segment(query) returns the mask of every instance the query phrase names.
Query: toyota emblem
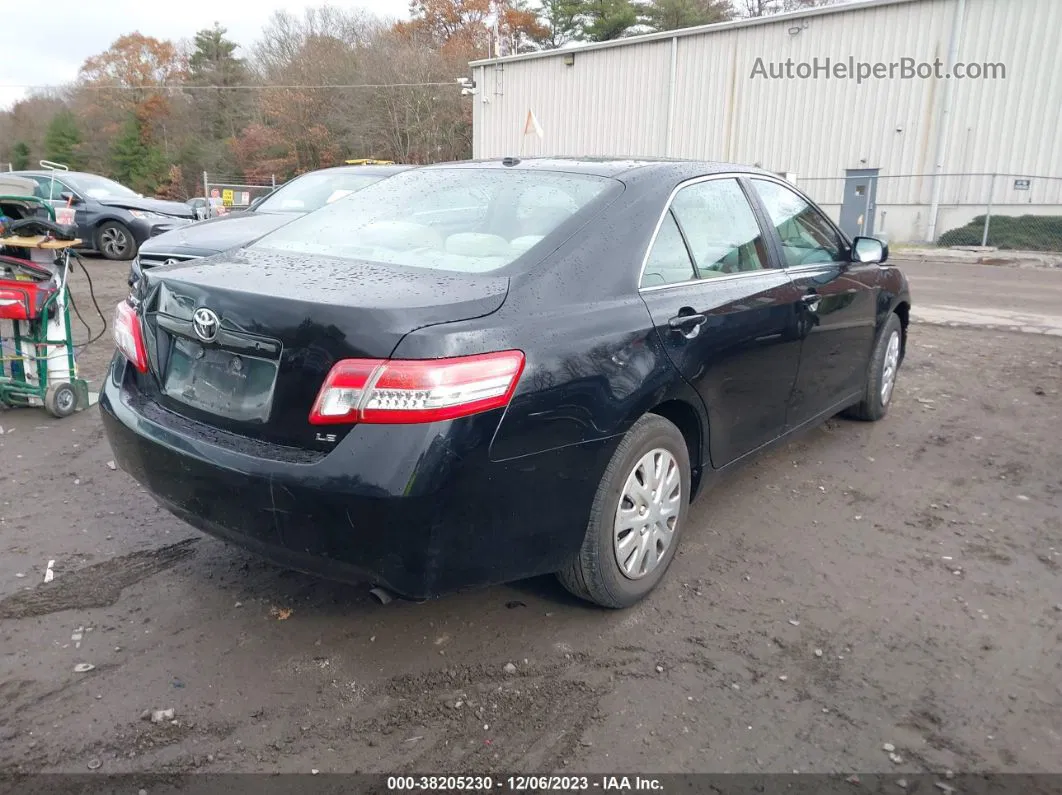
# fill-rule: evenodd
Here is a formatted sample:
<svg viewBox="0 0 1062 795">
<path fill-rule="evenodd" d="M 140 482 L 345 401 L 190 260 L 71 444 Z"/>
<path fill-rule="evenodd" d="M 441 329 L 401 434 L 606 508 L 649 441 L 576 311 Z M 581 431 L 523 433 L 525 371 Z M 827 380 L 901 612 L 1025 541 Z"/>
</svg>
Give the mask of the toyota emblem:
<svg viewBox="0 0 1062 795">
<path fill-rule="evenodd" d="M 192 321 L 193 329 L 197 337 L 204 342 L 213 342 L 217 337 L 219 331 L 220 323 L 218 315 L 210 309 L 204 308 L 200 308 L 194 311 Z"/>
</svg>

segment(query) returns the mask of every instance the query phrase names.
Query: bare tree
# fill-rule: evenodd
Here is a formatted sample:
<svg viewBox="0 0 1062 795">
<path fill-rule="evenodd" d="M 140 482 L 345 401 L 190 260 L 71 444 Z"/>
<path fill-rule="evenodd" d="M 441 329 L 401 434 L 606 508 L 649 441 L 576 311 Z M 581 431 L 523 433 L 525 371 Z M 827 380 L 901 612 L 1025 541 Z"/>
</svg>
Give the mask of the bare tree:
<svg viewBox="0 0 1062 795">
<path fill-rule="evenodd" d="M 386 150 L 390 158 L 403 162 L 418 163 L 467 158 L 471 152 L 471 104 L 461 97 L 454 78 L 467 72 L 467 57 L 458 50 L 445 52 L 424 46 L 415 39 L 401 33 L 387 33 L 377 38 L 366 62 L 367 76 L 373 83 L 388 86 L 374 90 L 368 109 L 373 140 Z"/>
<path fill-rule="evenodd" d="M 3 114 L 3 123 L 0 127 L 0 161 L 9 162 L 15 159 L 11 151 L 17 142 L 25 145 L 29 148 L 30 166 L 35 167 L 38 160 L 44 157 L 44 140 L 50 123 L 55 114 L 65 107 L 62 97 L 58 92 L 45 93 L 39 92 L 15 103 L 11 109 Z"/>
<path fill-rule="evenodd" d="M 372 89 L 361 88 L 366 82 L 364 63 L 377 38 L 387 29 L 387 23 L 366 14 L 325 7 L 308 9 L 301 19 L 283 11 L 275 13 L 254 48 L 252 65 L 266 88 L 259 94 L 258 123 L 241 149 L 245 160 L 249 151 L 263 151 L 274 166 L 294 172 L 335 164 L 347 152 L 365 151 L 369 125 L 365 111 L 372 94 Z"/>
</svg>

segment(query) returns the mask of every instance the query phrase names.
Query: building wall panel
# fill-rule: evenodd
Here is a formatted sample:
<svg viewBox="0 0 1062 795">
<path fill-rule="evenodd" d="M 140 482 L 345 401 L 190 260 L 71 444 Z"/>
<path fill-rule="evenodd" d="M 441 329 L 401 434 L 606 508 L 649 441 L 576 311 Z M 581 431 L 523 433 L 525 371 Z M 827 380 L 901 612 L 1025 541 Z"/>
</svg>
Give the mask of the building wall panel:
<svg viewBox="0 0 1062 795">
<path fill-rule="evenodd" d="M 509 154 L 642 155 L 729 160 L 807 176 L 843 175 L 845 168 L 880 168 L 883 174 L 930 174 L 934 172 L 940 113 L 947 81 L 934 79 L 871 79 L 864 82 L 834 78 L 769 80 L 750 77 L 756 60 L 808 62 L 819 60 L 889 62 L 908 57 L 921 61 L 946 60 L 957 0 L 915 0 L 815 15 L 809 14 L 740 27 L 729 27 L 677 37 L 672 145 L 666 146 L 672 45 L 668 36 L 600 49 L 558 51 L 546 57 L 509 60 L 475 68 L 481 91 L 475 102 L 475 155 L 483 158 Z M 1054 134 L 1062 122 L 1062 64 L 1053 41 L 1062 26 L 1062 3 L 1057 0 L 967 0 L 959 60 L 1005 63 L 1006 80 L 953 80 L 954 100 L 944 171 L 1062 175 L 1062 148 Z M 907 182 L 907 194 L 878 198 L 893 201 L 922 201 L 930 189 L 928 180 Z M 544 139 L 522 135 L 527 110 L 534 109 L 544 131 Z M 564 66 L 564 55 L 574 55 L 575 65 Z"/>
<path fill-rule="evenodd" d="M 574 65 L 566 67 L 562 53 L 550 58 L 482 67 L 475 70 L 479 93 L 474 99 L 475 109 L 474 122 L 483 129 L 474 132 L 476 156 L 537 155 L 629 155 L 660 151 L 663 146 L 667 115 L 667 84 L 670 67 L 670 42 L 654 42 L 630 49 L 618 48 L 569 53 L 575 57 Z M 528 111 L 533 111 L 544 133 L 543 138 L 523 134 Z"/>
</svg>

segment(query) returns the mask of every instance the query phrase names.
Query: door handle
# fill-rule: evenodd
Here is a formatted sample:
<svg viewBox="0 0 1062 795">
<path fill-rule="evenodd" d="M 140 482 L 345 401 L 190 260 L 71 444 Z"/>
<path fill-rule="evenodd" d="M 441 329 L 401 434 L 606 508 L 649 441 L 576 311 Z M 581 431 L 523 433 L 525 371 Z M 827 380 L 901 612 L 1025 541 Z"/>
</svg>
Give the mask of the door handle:
<svg viewBox="0 0 1062 795">
<path fill-rule="evenodd" d="M 809 293 L 802 296 L 802 301 L 809 311 L 813 312 L 817 311 L 819 305 L 821 300 L 821 296 L 815 293 Z"/>
<path fill-rule="evenodd" d="M 683 307 L 677 316 L 673 317 L 668 320 L 668 324 L 670 328 L 680 332 L 685 336 L 690 337 L 694 336 L 699 332 L 699 327 L 707 321 L 706 315 L 702 313 L 696 313 L 691 308 Z"/>
</svg>

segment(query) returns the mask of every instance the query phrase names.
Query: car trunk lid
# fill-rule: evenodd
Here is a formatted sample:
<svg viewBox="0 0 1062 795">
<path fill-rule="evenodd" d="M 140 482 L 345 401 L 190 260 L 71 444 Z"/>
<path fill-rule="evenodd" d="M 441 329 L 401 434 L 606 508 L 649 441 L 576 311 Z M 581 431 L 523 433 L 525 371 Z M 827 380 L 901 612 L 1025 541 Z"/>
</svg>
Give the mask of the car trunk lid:
<svg viewBox="0 0 1062 795">
<path fill-rule="evenodd" d="M 264 441 L 296 447 L 329 450 L 349 429 L 342 426 L 323 430 L 308 423 L 311 408 L 329 370 L 338 360 L 356 358 L 387 359 L 406 333 L 425 326 L 474 318 L 495 312 L 503 303 L 509 285 L 506 277 L 439 272 L 334 258 L 291 256 L 277 252 L 244 250 L 229 256 L 169 265 L 147 271 L 139 291 L 143 301 L 149 372 L 137 376 L 144 390 L 170 411 L 208 425 Z"/>
</svg>

